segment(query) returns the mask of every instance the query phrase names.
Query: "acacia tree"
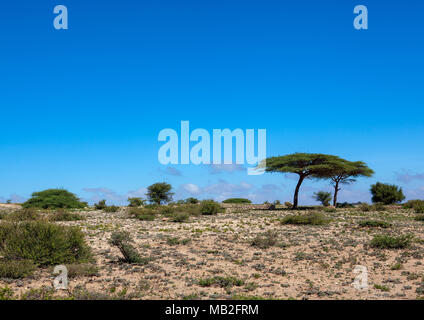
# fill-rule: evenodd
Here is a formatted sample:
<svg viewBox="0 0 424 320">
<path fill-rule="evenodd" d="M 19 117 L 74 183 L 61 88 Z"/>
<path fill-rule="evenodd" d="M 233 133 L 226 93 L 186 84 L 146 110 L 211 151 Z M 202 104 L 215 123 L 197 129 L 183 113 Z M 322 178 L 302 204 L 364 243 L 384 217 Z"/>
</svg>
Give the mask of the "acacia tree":
<svg viewBox="0 0 424 320">
<path fill-rule="evenodd" d="M 330 177 L 334 189 L 333 204 L 336 208 L 337 204 L 337 199 L 338 191 L 340 191 L 339 184 L 349 184 L 355 182 L 357 177 L 363 176 L 364 177 L 371 177 L 375 172 L 367 166 L 364 162 L 360 161 L 353 162 L 341 159 L 333 164 L 333 173 Z"/>
<path fill-rule="evenodd" d="M 343 160 L 342 159 L 333 155 L 309 153 L 295 153 L 288 155 L 268 158 L 264 160 L 259 164 L 258 168 L 264 168 L 266 172 L 296 173 L 299 177 L 294 194 L 292 210 L 298 207 L 298 195 L 302 182 L 307 178 L 315 178 L 319 179 L 324 178 L 330 178 L 334 173 L 335 164 Z"/>
<path fill-rule="evenodd" d="M 167 183 L 164 182 L 160 183 L 156 183 L 148 187 L 148 191 L 146 195 L 151 203 L 154 203 L 160 206 L 162 202 L 167 203 L 171 201 L 172 201 L 172 197 L 173 193 L 171 192 L 172 186 Z"/>
</svg>

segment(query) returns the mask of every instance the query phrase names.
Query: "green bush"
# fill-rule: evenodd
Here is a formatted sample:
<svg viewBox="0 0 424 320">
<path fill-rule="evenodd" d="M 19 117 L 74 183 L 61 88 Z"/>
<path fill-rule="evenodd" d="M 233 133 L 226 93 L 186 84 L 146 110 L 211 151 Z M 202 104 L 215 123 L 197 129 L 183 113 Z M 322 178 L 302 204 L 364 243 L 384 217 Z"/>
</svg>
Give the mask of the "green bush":
<svg viewBox="0 0 424 320">
<path fill-rule="evenodd" d="M 106 202 L 106 200 L 100 200 L 98 203 L 94 204 L 95 209 L 98 210 L 103 210 L 107 207 Z"/>
<path fill-rule="evenodd" d="M 124 258 L 121 261 L 132 264 L 147 264 L 150 259 L 142 258 L 132 244 L 131 245 L 132 240 L 129 233 L 125 231 L 119 232 L 113 232 L 109 241 L 110 244 L 117 247 L 120 251 Z"/>
<path fill-rule="evenodd" d="M 8 300 L 12 300 L 14 299 L 14 295 L 12 289 L 7 286 L 3 287 L 0 287 L 0 301 Z"/>
<path fill-rule="evenodd" d="M 0 226 L 0 252 L 6 259 L 13 260 L 31 260 L 35 263 L 42 266 L 49 265 L 55 265 L 67 263 L 82 262 L 89 261 L 92 257 L 90 249 L 85 242 L 83 233 L 77 227 L 67 227 L 49 223 L 37 221 L 38 222 L 29 222 L 2 224 Z"/>
<path fill-rule="evenodd" d="M 217 285 L 223 288 L 229 288 L 233 286 L 241 286 L 244 284 L 244 280 L 238 279 L 234 277 L 226 277 L 218 276 L 216 277 L 201 279 L 198 282 L 199 285 L 203 287 L 209 287 L 213 285 Z"/>
<path fill-rule="evenodd" d="M 184 212 L 179 212 L 175 213 L 172 219 L 173 222 L 186 222 L 189 218 L 189 214 Z"/>
<path fill-rule="evenodd" d="M 175 211 L 175 209 L 171 206 L 161 206 L 159 209 L 159 213 L 165 216 L 169 216 L 173 214 Z"/>
<path fill-rule="evenodd" d="M 372 202 L 375 203 L 392 204 L 399 203 L 405 199 L 404 193 L 403 195 L 402 189 L 395 185 L 384 184 L 379 182 L 375 183 L 377 184 L 372 185 L 370 190 L 372 195 Z"/>
<path fill-rule="evenodd" d="M 408 209 L 414 209 L 418 207 L 424 207 L 424 200 L 420 200 L 416 199 L 417 200 L 410 200 L 403 204 L 403 208 Z"/>
<path fill-rule="evenodd" d="M 113 206 L 105 206 L 107 207 L 103 209 L 104 212 L 111 213 L 117 212 L 119 210 L 119 206 L 111 205 Z"/>
<path fill-rule="evenodd" d="M 414 209 L 415 213 L 422 214 L 424 213 L 424 205 L 422 206 L 416 206 Z"/>
<path fill-rule="evenodd" d="M 0 259 L 0 278 L 4 278 L 17 279 L 24 278 L 32 274 L 36 266 L 34 264 L 31 260 L 16 260 Z"/>
<path fill-rule="evenodd" d="M 330 192 L 321 191 L 314 193 L 313 197 L 316 201 L 321 202 L 322 205 L 325 206 L 329 206 L 330 204 L 331 199 L 332 201 L 332 196 Z"/>
<path fill-rule="evenodd" d="M 217 213 L 222 211 L 220 204 L 212 200 L 202 200 L 200 204 L 200 213 L 203 215 L 216 215 Z"/>
<path fill-rule="evenodd" d="M 70 264 L 66 265 L 68 272 L 68 278 L 85 277 L 92 277 L 97 276 L 99 275 L 99 271 L 98 267 L 94 264 L 88 263 L 84 263 L 80 264 Z"/>
<path fill-rule="evenodd" d="M 127 206 L 132 207 L 138 207 L 143 205 L 145 201 L 145 200 L 141 199 L 143 198 L 137 197 L 131 197 L 133 198 L 128 198 L 129 205 Z"/>
<path fill-rule="evenodd" d="M 74 221 L 85 220 L 85 217 L 79 214 L 73 213 L 63 210 L 58 210 L 58 211 L 54 213 L 49 215 L 49 221 Z"/>
<path fill-rule="evenodd" d="M 354 205 L 350 203 L 346 202 L 342 202 L 344 203 L 337 203 L 337 208 L 354 208 Z"/>
<path fill-rule="evenodd" d="M 288 215 L 280 222 L 283 224 L 304 225 L 323 225 L 327 224 L 331 221 L 325 217 L 322 213 L 312 212 L 314 213 L 295 215 Z"/>
<path fill-rule="evenodd" d="M 416 218 L 413 218 L 417 221 L 424 221 L 424 214 L 420 214 L 414 217 Z"/>
<path fill-rule="evenodd" d="M 287 201 L 283 204 L 288 208 L 292 208 L 293 204 L 290 202 Z"/>
<path fill-rule="evenodd" d="M 144 208 L 131 208 L 129 211 L 129 215 L 134 218 L 139 220 L 146 221 L 152 221 L 155 219 L 156 211 L 152 209 Z"/>
<path fill-rule="evenodd" d="M 39 212 L 38 212 L 33 208 L 25 208 L 21 209 L 11 213 L 4 217 L 6 220 L 15 221 L 32 221 L 41 220 L 41 216 Z"/>
<path fill-rule="evenodd" d="M 258 235 L 252 240 L 251 245 L 262 249 L 266 249 L 275 245 L 276 245 L 278 240 L 276 232 L 268 231 L 267 232 L 262 234 Z"/>
<path fill-rule="evenodd" d="M 359 226 L 364 227 L 375 227 L 388 228 L 392 226 L 393 225 L 389 223 L 384 221 L 370 220 L 365 220 L 360 222 L 359 221 Z"/>
<path fill-rule="evenodd" d="M 371 247 L 373 247 L 383 249 L 396 249 L 405 248 L 409 246 L 411 242 L 412 236 L 410 235 L 395 236 L 383 235 L 375 235 L 371 242 Z"/>
<path fill-rule="evenodd" d="M 30 207 L 46 209 L 50 208 L 54 209 L 61 208 L 83 208 L 87 206 L 86 202 L 81 202 L 75 195 L 63 189 L 50 189 L 39 192 L 34 192 L 31 198 L 22 204 L 24 208 L 30 208 Z"/>
<path fill-rule="evenodd" d="M 198 204 L 199 202 L 199 200 L 195 198 L 191 197 L 190 197 L 184 200 L 185 205 L 186 204 Z"/>
<path fill-rule="evenodd" d="M 251 200 L 243 198 L 230 198 L 228 199 L 227 199 L 223 201 L 222 202 L 222 203 L 226 203 L 241 204 L 250 204 L 251 202 Z"/>
<path fill-rule="evenodd" d="M 371 211 L 372 207 L 372 206 L 366 203 L 361 203 L 359 207 L 359 209 L 363 212 L 367 212 Z"/>
</svg>

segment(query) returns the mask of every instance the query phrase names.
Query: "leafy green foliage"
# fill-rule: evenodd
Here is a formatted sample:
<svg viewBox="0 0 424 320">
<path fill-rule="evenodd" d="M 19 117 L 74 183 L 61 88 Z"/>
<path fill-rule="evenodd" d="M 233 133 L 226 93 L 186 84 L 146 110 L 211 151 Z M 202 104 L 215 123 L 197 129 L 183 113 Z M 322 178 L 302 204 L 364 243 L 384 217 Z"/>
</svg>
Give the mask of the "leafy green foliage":
<svg viewBox="0 0 424 320">
<path fill-rule="evenodd" d="M 202 200 L 200 204 L 200 213 L 203 215 L 216 215 L 217 213 L 222 211 L 220 204 L 212 200 Z"/>
<path fill-rule="evenodd" d="M 186 199 L 184 201 L 185 204 L 198 204 L 199 202 L 199 200 L 193 197 L 190 197 Z"/>
<path fill-rule="evenodd" d="M 35 268 L 34 263 L 30 260 L 16 260 L 0 259 L 0 278 L 4 278 L 17 279 L 24 278 L 32 274 Z"/>
<path fill-rule="evenodd" d="M 370 190 L 372 195 L 372 202 L 375 203 L 391 204 L 398 203 L 405 199 L 402 189 L 395 185 L 384 184 L 379 182 L 375 183 L 377 184 L 372 185 Z"/>
<path fill-rule="evenodd" d="M 155 218 L 156 212 L 154 209 L 144 208 L 131 208 L 129 212 L 129 214 L 130 216 L 139 220 L 146 221 L 153 221 Z"/>
<path fill-rule="evenodd" d="M 276 232 L 268 231 L 267 232 L 262 234 L 258 235 L 252 240 L 251 245 L 262 249 L 266 249 L 273 246 L 277 244 L 278 238 L 278 236 Z"/>
<path fill-rule="evenodd" d="M 304 225 L 323 225 L 328 224 L 330 220 L 323 215 L 322 213 L 314 212 L 313 213 L 296 215 L 288 215 L 280 222 L 283 224 Z"/>
<path fill-rule="evenodd" d="M 189 214 L 185 212 L 179 212 L 175 213 L 172 219 L 173 222 L 186 222 L 189 218 Z"/>
<path fill-rule="evenodd" d="M 127 206 L 132 207 L 138 207 L 144 205 L 144 204 L 146 200 L 141 199 L 143 198 L 137 197 L 132 197 L 128 198 L 129 205 Z"/>
<path fill-rule="evenodd" d="M 113 232 L 109 241 L 110 244 L 117 247 L 120 251 L 124 258 L 121 261 L 132 264 L 147 264 L 150 259 L 142 258 L 132 244 L 132 240 L 129 233 L 125 231 L 119 232 Z"/>
<path fill-rule="evenodd" d="M 64 208 L 84 208 L 87 204 L 83 202 L 80 202 L 78 198 L 73 194 L 63 189 L 50 189 L 39 192 L 34 192 L 31 198 L 22 204 L 24 208 L 31 208 L 29 207 L 46 209 L 53 208 L 51 209 Z"/>
<path fill-rule="evenodd" d="M 241 204 L 249 204 L 252 202 L 248 199 L 242 198 L 230 198 L 228 199 L 227 199 L 223 201 L 222 202 L 222 203 L 226 203 Z"/>
<path fill-rule="evenodd" d="M 76 213 L 68 212 L 69 211 L 59 209 L 54 213 L 49 216 L 49 221 L 76 221 L 85 220 L 85 217 L 81 215 Z"/>
<path fill-rule="evenodd" d="M 147 197 L 150 202 L 155 204 L 160 205 L 163 203 L 167 203 L 171 201 L 172 201 L 172 197 L 173 193 L 171 192 L 172 186 L 167 183 L 164 182 L 160 183 L 156 183 L 148 187 Z"/>
<path fill-rule="evenodd" d="M 416 209 L 414 208 L 424 207 L 424 200 L 420 200 L 416 199 L 414 200 L 410 200 L 403 204 L 403 208 L 408 209 Z"/>
<path fill-rule="evenodd" d="M 15 221 L 32 221 L 41 220 L 41 213 L 37 212 L 35 208 L 24 208 L 19 210 L 18 210 L 11 213 L 4 217 L 6 220 Z"/>
<path fill-rule="evenodd" d="M 411 242 L 412 236 L 410 235 L 395 236 L 383 235 L 375 235 L 371 242 L 371 247 L 373 247 L 383 249 L 396 249 L 405 248 L 409 246 Z"/>
<path fill-rule="evenodd" d="M 329 206 L 331 201 L 332 197 L 331 193 L 323 191 L 319 191 L 319 192 L 314 193 L 314 199 L 317 201 L 322 202 L 320 203 L 324 206 Z"/>
<path fill-rule="evenodd" d="M 241 286 L 244 284 L 244 280 L 238 279 L 234 277 L 226 277 L 219 276 L 215 277 L 202 279 L 199 280 L 198 284 L 203 287 L 209 287 L 213 285 L 217 285 L 220 287 L 224 288 L 228 288 L 234 286 Z"/>
<path fill-rule="evenodd" d="M 103 210 L 107 207 L 106 202 L 106 200 L 102 199 L 104 200 L 100 200 L 98 203 L 94 204 L 95 209 L 98 210 Z"/>
<path fill-rule="evenodd" d="M 66 263 L 83 262 L 89 261 L 92 257 L 90 249 L 85 242 L 83 233 L 78 228 L 61 226 L 45 222 L 35 221 L 37 222 L 28 222 L 0 224 L 0 252 L 6 259 L 15 260 L 25 259 L 30 260 L 41 266 L 62 264 Z"/>
<path fill-rule="evenodd" d="M 111 205 L 113 206 L 107 206 L 107 207 L 103 209 L 103 211 L 109 213 L 113 213 L 119 211 L 119 206 Z"/>
<path fill-rule="evenodd" d="M 392 226 L 393 225 L 389 223 L 384 221 L 370 220 L 359 221 L 359 226 L 364 227 L 373 227 L 371 228 L 377 227 L 384 228 L 388 228 Z"/>
</svg>

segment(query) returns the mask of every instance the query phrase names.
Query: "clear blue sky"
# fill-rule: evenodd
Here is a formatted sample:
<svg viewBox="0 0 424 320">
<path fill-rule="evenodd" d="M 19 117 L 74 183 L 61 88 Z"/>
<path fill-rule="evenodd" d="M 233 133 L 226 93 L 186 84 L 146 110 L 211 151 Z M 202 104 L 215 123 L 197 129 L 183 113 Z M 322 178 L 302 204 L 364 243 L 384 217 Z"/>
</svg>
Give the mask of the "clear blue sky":
<svg viewBox="0 0 424 320">
<path fill-rule="evenodd" d="M 106 197 L 110 203 L 123 203 L 127 195 L 140 195 L 149 184 L 165 180 L 173 185 L 177 196 L 221 199 L 231 196 L 246 196 L 257 202 L 268 200 L 291 200 L 295 180 L 290 176 L 271 174 L 248 176 L 244 170 L 191 165 L 166 167 L 159 164 L 157 135 L 163 127 L 179 130 L 180 120 L 189 120 L 192 128 L 267 129 L 267 157 L 297 152 L 315 152 L 335 154 L 348 159 L 365 161 L 377 173 L 373 178 L 361 180 L 341 192 L 340 201 L 369 201 L 369 185 L 377 181 L 401 185 L 409 198 L 424 198 L 424 110 L 424 3 L 420 1 L 328 1 L 235 1 L 231 0 L 173 1 L 75 1 L 2 1 L 0 5 L 0 201 L 11 199 L 18 201 L 28 197 L 33 191 L 63 186 L 89 202 Z M 368 5 L 370 29 L 358 31 L 353 28 L 353 7 L 359 4 Z M 65 4 L 69 11 L 69 30 L 53 29 L 53 6 Z M 302 190 L 302 203 L 315 203 L 311 198 L 313 191 L 330 188 L 327 182 L 305 181 Z"/>
</svg>

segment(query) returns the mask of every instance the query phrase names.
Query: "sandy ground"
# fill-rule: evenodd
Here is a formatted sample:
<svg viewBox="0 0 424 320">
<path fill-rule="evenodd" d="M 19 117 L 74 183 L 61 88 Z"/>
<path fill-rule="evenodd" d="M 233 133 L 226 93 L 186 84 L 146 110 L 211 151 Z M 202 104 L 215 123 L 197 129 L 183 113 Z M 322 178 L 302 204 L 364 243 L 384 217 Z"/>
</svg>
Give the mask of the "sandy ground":
<svg viewBox="0 0 424 320">
<path fill-rule="evenodd" d="M 89 291 L 107 293 L 126 292 L 123 296 L 141 299 L 224 299 L 253 297 L 271 299 L 418 299 L 424 297 L 424 223 L 413 219 L 414 213 L 409 209 L 393 208 L 385 212 L 362 212 L 358 209 L 339 209 L 335 212 L 324 212 L 332 221 L 329 225 L 321 226 L 297 225 L 283 225 L 279 222 L 284 216 L 293 212 L 282 210 L 254 210 L 250 207 L 227 208 L 226 212 L 213 216 L 190 217 L 189 222 L 179 223 L 160 217 L 153 221 L 141 221 L 129 218 L 124 207 L 118 213 L 105 213 L 101 211 L 82 212 L 88 219 L 74 222 L 56 222 L 60 224 L 80 226 L 87 236 L 87 241 L 93 250 L 100 272 L 99 276 L 74 278 L 69 281 L 70 291 L 77 286 L 83 286 Z M 128 230 L 133 237 L 135 246 L 141 255 L 153 259 L 147 265 L 139 266 L 119 262 L 120 252 L 107 243 L 113 230 Z M 51 269 L 37 270 L 33 276 L 20 280 L 0 279 L 0 287 L 7 285 L 18 295 L 31 288 L 52 287 L 54 276 Z M 414 234 L 413 244 L 407 249 L 373 249 L 368 245 L 375 234 Z M 244 281 L 243 285 L 224 288 L 214 285 L 206 287 L 199 286 L 199 280 L 216 276 L 233 277 Z M 252 238 L 269 230 L 278 232 L 278 244 L 266 250 L 251 245 Z M 357 274 L 353 271 L 356 265 L 366 266 L 368 273 L 368 288 L 359 290 L 352 285 Z M 391 222 L 393 226 L 387 229 L 358 227 L 358 222 L 367 218 L 374 218 Z M 168 238 L 189 239 L 187 243 L 174 245 L 169 244 Z M 399 262 L 400 269 L 391 268 Z"/>
</svg>

